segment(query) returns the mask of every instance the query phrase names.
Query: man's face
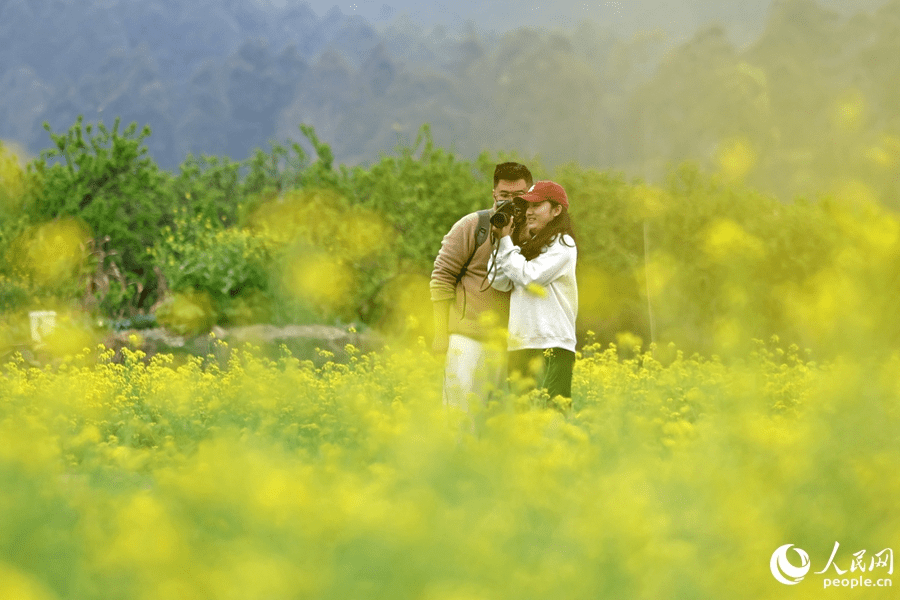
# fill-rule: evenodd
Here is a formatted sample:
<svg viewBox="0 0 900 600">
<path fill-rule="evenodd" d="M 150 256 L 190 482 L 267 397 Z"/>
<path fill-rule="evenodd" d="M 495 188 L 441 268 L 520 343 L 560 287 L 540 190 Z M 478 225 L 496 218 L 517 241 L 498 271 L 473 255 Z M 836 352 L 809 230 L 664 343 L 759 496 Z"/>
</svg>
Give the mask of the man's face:
<svg viewBox="0 0 900 600">
<path fill-rule="evenodd" d="M 502 202 L 508 201 L 527 192 L 528 186 L 524 178 L 515 181 L 500 179 L 493 190 L 494 206 L 494 210 Z"/>
</svg>

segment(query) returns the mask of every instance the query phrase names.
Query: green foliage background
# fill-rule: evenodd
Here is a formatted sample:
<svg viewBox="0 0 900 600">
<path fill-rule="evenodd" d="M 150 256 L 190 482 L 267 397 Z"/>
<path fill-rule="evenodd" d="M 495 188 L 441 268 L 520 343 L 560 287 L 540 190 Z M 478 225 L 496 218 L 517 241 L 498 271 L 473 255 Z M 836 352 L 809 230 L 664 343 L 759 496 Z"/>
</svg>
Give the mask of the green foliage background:
<svg viewBox="0 0 900 600">
<path fill-rule="evenodd" d="M 25 166 L 9 158 L 3 226 L 3 300 L 9 317 L 35 308 L 67 307 L 104 321 L 151 314 L 179 333 L 201 333 L 214 324 L 354 323 L 411 338 L 431 335 L 427 280 L 442 237 L 460 216 L 490 204 L 491 171 L 501 157 L 483 154 L 472 163 L 436 146 L 426 125 L 414 145 L 382 157 L 370 167 L 335 166 L 330 149 L 309 126 L 301 127 L 315 156 L 296 143 L 289 148 L 275 143 L 243 163 L 215 157 L 188 157 L 176 174 L 161 170 L 146 155 L 147 128 L 83 124 L 80 118 L 66 134 L 51 134 L 56 146 Z M 751 340 L 777 335 L 787 342 L 829 353 L 847 347 L 863 352 L 892 346 L 900 335 L 893 307 L 900 270 L 900 226 L 894 213 L 877 202 L 860 181 L 814 198 L 779 199 L 745 186 L 742 174 L 753 167 L 738 153 L 711 172 L 687 162 L 672 170 L 663 184 L 657 186 L 569 163 L 549 172 L 536 158 L 530 161 L 537 178 L 555 178 L 569 191 L 579 242 L 580 338 L 591 331 L 605 343 L 626 332 L 646 343 L 675 343 L 687 351 L 728 354 L 745 352 Z M 81 238 L 63 245 L 52 223 Z M 61 262 L 48 271 L 46 254 Z"/>
</svg>

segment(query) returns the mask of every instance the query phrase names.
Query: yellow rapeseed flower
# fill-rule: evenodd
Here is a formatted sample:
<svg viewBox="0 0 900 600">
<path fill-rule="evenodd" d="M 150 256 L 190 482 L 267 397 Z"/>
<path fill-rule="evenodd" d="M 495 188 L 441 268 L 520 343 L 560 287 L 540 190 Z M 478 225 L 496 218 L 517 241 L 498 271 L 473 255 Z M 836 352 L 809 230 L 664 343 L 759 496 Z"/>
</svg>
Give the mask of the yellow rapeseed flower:
<svg viewBox="0 0 900 600">
<path fill-rule="evenodd" d="M 546 288 L 539 284 L 533 282 L 526 285 L 526 291 L 531 294 L 540 298 L 546 297 L 547 293 Z"/>
</svg>

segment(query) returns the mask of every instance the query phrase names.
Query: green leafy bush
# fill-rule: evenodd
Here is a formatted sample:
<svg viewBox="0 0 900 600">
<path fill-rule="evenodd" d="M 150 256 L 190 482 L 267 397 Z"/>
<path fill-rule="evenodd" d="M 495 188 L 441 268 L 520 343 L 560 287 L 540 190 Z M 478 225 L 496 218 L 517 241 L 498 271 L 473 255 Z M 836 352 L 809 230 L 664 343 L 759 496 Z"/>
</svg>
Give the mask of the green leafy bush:
<svg viewBox="0 0 900 600">
<path fill-rule="evenodd" d="M 244 197 L 240 172 L 241 163 L 231 161 L 226 157 L 205 156 L 197 157 L 190 154 L 179 167 L 179 172 L 171 181 L 173 196 L 179 207 L 192 219 L 215 222 L 220 226 L 231 226 L 237 222 L 238 212 Z M 169 215 L 170 224 L 175 215 Z"/>
<path fill-rule="evenodd" d="M 260 204 L 247 221 L 248 231 L 272 250 L 272 260 L 268 267 L 271 285 L 270 289 L 276 320 L 284 322 L 350 322 L 361 319 L 361 310 L 379 276 L 396 263 L 394 237 L 390 226 L 381 214 L 357 205 L 350 205 L 346 198 L 333 191 L 317 189 L 306 189 L 287 193 L 283 197 Z"/>
<path fill-rule="evenodd" d="M 492 205 L 490 178 L 486 182 L 471 162 L 459 159 L 451 153 L 435 146 L 427 126 L 423 128 L 413 147 L 400 147 L 398 156 L 384 156 L 369 168 L 356 167 L 350 174 L 351 202 L 376 211 L 391 225 L 397 237 L 397 259 L 409 261 L 419 270 L 429 269 L 440 246 L 441 240 L 456 220 L 469 213 Z"/>
<path fill-rule="evenodd" d="M 186 319 L 201 326 L 265 320 L 278 323 L 359 322 L 414 336 L 430 334 L 428 278 L 443 235 L 461 216 L 490 204 L 490 175 L 496 159 L 485 153 L 472 163 L 435 146 L 426 125 L 412 147 L 403 147 L 369 166 L 335 167 L 331 150 L 309 126 L 300 126 L 316 158 L 297 142 L 288 147 L 276 143 L 241 164 L 214 157 L 187 158 L 176 177 L 160 171 L 146 156 L 142 142 L 150 130 L 82 127 L 81 119 L 64 135 L 51 134 L 57 146 L 17 175 L 23 199 L 0 227 L 5 259 L 3 300 L 9 307 L 38 292 L 74 300 L 89 292 L 105 316 L 118 318 L 158 307 L 172 315 L 175 294 L 185 294 L 181 313 L 211 312 L 202 319 Z M 571 164 L 545 176 L 533 160 L 535 176 L 556 179 L 568 190 L 579 248 L 580 336 L 592 329 L 604 344 L 627 332 L 641 343 L 672 341 L 689 351 L 728 354 L 748 351 L 751 339 L 779 335 L 787 342 L 831 352 L 848 343 L 863 350 L 874 336 L 884 348 L 900 339 L 890 299 L 900 280 L 900 225 L 896 215 L 873 203 L 863 189 L 814 199 L 781 200 L 742 186 L 739 178 L 707 174 L 688 162 L 672 170 L 664 184 L 655 186 Z M 63 223 L 84 223 L 90 239 L 68 245 L 66 261 L 43 245 Z"/>
<path fill-rule="evenodd" d="M 201 309 L 212 313 L 198 322 L 233 324 L 235 316 L 245 325 L 247 320 L 265 320 L 268 314 L 245 315 L 246 305 L 235 311 L 237 302 L 244 302 L 253 294 L 268 290 L 272 252 L 265 239 L 248 230 L 236 227 L 227 228 L 213 221 L 190 219 L 186 208 L 176 210 L 173 226 L 165 227 L 159 243 L 151 250 L 151 254 L 170 291 L 175 294 L 206 295 L 208 302 L 194 303 Z"/>
<path fill-rule="evenodd" d="M 41 178 L 42 188 L 33 190 L 34 197 L 28 208 L 32 223 L 40 223 L 62 217 L 72 217 L 83 221 L 90 229 L 97 245 L 107 242 L 109 260 L 123 276 L 128 291 L 101 299 L 101 310 L 109 314 L 147 309 L 156 298 L 157 279 L 152 258 L 147 250 L 155 245 L 159 238 L 160 227 L 171 211 L 172 201 L 169 185 L 170 175 L 160 169 L 147 154 L 144 139 L 152 133 L 147 125 L 139 133 L 135 122 L 120 132 L 117 118 L 111 130 L 102 123 L 84 125 L 81 115 L 66 133 L 56 135 L 45 122 L 45 128 L 50 134 L 54 147 L 44 151 L 31 165 Z"/>
</svg>

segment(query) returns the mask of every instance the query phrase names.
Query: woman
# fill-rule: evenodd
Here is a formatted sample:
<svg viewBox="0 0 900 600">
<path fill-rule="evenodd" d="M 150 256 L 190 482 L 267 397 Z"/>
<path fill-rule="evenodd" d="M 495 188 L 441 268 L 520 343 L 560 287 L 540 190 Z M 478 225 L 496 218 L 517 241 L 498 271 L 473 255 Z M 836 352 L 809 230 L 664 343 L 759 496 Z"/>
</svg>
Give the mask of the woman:
<svg viewBox="0 0 900 600">
<path fill-rule="evenodd" d="M 518 237 L 520 245 L 516 247 L 511 238 L 515 225 L 512 221 L 501 229 L 492 228 L 499 241 L 498 250 L 490 262 L 488 272 L 493 277 L 492 286 L 501 291 L 511 291 L 508 351 L 510 376 L 517 372 L 525 376 L 534 375 L 540 387 L 546 389 L 551 398 L 559 395 L 570 398 L 576 339 L 577 289 L 575 270 L 577 255 L 574 236 L 568 211 L 569 204 L 565 190 L 558 184 L 551 181 L 539 181 L 521 197 L 526 203 L 524 229 Z"/>
</svg>

